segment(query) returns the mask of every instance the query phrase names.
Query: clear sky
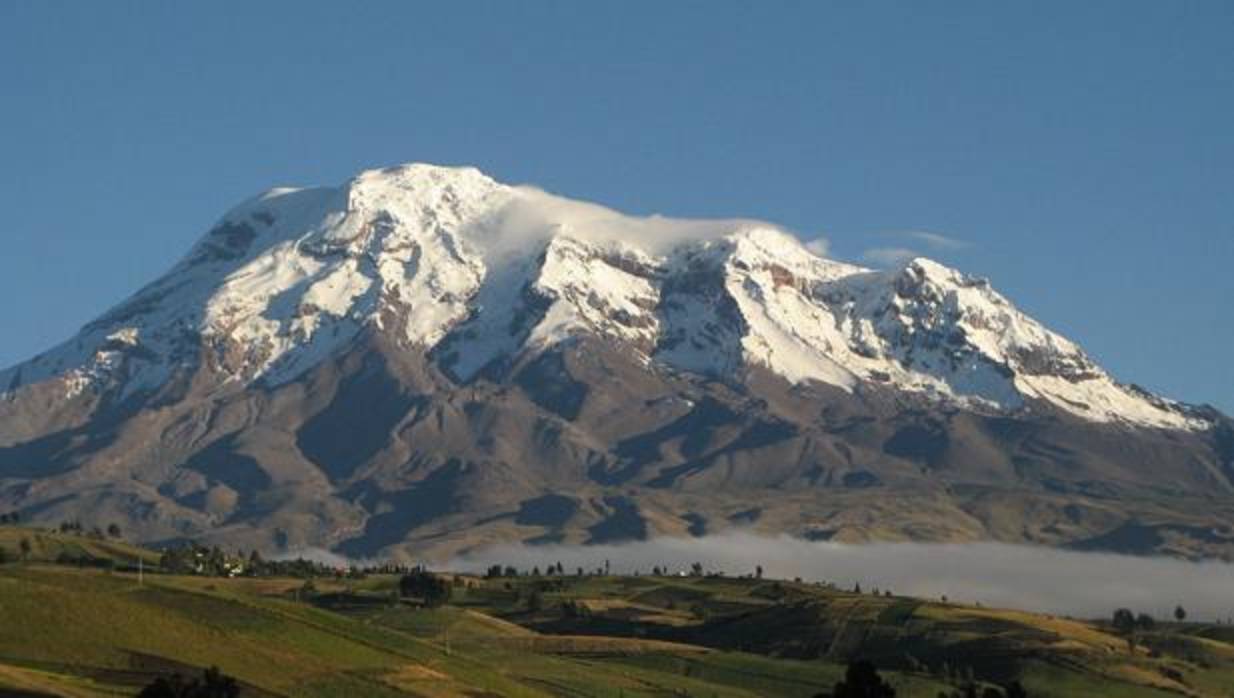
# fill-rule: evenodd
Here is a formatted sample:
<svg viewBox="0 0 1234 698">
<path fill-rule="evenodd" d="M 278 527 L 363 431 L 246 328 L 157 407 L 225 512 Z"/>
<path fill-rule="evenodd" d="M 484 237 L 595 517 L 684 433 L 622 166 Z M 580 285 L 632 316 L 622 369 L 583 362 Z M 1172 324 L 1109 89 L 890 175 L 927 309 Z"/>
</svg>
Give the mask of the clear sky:
<svg viewBox="0 0 1234 698">
<path fill-rule="evenodd" d="M 1234 7 L 1232 2 L 707 2 L 455 2 L 209 3 L 0 1 L 0 365 L 10 365 L 70 336 L 81 325 L 167 268 L 229 205 L 273 185 L 336 184 L 360 169 L 408 161 L 475 165 L 503 182 L 528 183 L 639 214 L 763 217 L 809 238 L 825 237 L 835 257 L 881 265 L 913 250 L 986 277 L 1027 312 L 1082 344 L 1115 375 L 1182 399 L 1234 409 Z"/>
</svg>

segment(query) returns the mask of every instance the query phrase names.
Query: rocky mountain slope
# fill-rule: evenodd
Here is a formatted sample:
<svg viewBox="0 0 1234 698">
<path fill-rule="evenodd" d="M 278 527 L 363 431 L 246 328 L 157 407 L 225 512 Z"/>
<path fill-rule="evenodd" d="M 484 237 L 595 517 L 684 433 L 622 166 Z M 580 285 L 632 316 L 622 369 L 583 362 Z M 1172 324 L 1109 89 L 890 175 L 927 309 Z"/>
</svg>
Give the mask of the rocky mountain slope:
<svg viewBox="0 0 1234 698">
<path fill-rule="evenodd" d="M 1008 540 L 1195 555 L 1234 555 L 1234 428 L 1227 417 L 1118 383 L 1074 344 L 1021 313 L 986 282 L 921 258 L 892 271 L 872 271 L 816 256 L 788 234 L 761 222 L 636 218 L 525 187 L 504 186 L 475 170 L 413 165 L 363 173 L 339 188 L 272 190 L 229 211 L 173 269 L 51 351 L 0 373 L 0 507 L 20 509 L 37 520 L 119 521 L 151 542 L 193 535 L 270 549 L 318 546 L 358 555 L 445 554 L 497 541 L 602 541 L 659 534 L 698 534 L 734 526 L 836 539 Z"/>
</svg>

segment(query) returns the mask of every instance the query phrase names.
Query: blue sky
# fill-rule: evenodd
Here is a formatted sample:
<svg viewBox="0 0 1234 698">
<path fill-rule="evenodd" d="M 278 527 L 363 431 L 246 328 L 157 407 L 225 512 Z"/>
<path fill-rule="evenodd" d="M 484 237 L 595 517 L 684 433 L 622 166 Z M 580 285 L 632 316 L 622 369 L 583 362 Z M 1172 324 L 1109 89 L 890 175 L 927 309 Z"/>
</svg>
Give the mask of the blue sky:
<svg viewBox="0 0 1234 698">
<path fill-rule="evenodd" d="M 906 248 L 987 277 L 1026 311 L 1081 343 L 1117 376 L 1186 400 L 1234 408 L 1234 2 L 606 3 L 302 3 L 44 2 L 0 0 L 0 365 L 15 363 L 70 336 L 80 325 L 166 269 L 229 205 L 275 184 L 337 183 L 363 168 L 408 161 L 473 164 L 503 181 L 523 182 L 641 214 L 768 218 L 809 238 L 826 237 L 836 258 L 887 264 Z"/>
</svg>

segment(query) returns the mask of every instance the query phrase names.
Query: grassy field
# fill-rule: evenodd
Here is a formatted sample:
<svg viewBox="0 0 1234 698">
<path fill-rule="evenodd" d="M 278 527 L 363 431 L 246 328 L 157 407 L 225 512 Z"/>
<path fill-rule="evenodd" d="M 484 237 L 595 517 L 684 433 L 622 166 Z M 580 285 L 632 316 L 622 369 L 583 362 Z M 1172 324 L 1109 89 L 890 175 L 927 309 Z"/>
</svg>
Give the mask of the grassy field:
<svg viewBox="0 0 1234 698">
<path fill-rule="evenodd" d="M 63 533 L 16 526 L 0 526 L 0 547 L 12 558 L 30 561 L 52 562 L 65 556 L 78 559 L 110 560 L 120 567 L 136 565 L 141 558 L 145 564 L 156 565 L 159 558 L 158 553 L 114 539 Z M 24 539 L 31 549 L 23 557 L 21 544 Z"/>
<path fill-rule="evenodd" d="M 811 697 L 830 691 L 852 658 L 870 658 L 901 696 L 933 698 L 970 684 L 995 691 L 1018 679 L 1032 696 L 1234 696 L 1234 644 L 1226 626 L 1169 625 L 1139 636 L 1135 648 L 1098 625 L 1041 615 L 895 597 L 854 594 L 807 584 L 732 578 L 585 576 L 496 578 L 454 577 L 449 603 L 433 609 L 396 596 L 396 576 L 372 575 L 361 580 L 317 579 L 308 591 L 300 579 L 218 578 L 147 573 L 141 581 L 130 571 L 47 563 L 66 549 L 122 560 L 142 555 L 153 566 L 158 556 L 120 543 L 0 527 L 0 547 L 25 535 L 33 540 L 27 560 L 0 565 L 0 695 L 128 696 L 163 672 L 195 673 L 213 664 L 240 681 L 247 696 L 590 696 Z"/>
</svg>

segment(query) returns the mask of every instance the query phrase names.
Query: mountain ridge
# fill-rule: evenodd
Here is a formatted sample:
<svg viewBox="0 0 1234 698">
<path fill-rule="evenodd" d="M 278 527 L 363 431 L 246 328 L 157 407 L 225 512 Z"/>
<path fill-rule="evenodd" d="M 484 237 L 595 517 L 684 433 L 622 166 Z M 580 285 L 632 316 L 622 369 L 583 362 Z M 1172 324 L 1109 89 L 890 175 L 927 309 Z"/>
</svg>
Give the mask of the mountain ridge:
<svg viewBox="0 0 1234 698">
<path fill-rule="evenodd" d="M 493 181 L 476 169 L 412 165 L 364 172 L 338 189 L 275 189 L 236 206 L 167 274 L 96 320 L 60 349 L 0 372 L 4 393 L 62 374 L 71 395 L 127 361 L 138 366 L 123 388 L 125 393 L 159 386 L 199 339 L 240 382 L 291 380 L 367 326 L 401 325 L 400 340 L 432 350 L 444 341 L 464 348 L 453 357 L 451 373 L 466 381 L 487 363 L 512 353 L 550 346 L 577 331 L 598 332 L 677 368 L 719 374 L 753 360 L 794 381 L 817 380 L 850 389 L 859 381 L 883 380 L 903 389 L 1012 409 L 1037 396 L 1086 418 L 1179 428 L 1203 428 L 1204 422 L 1181 405 L 1118 385 L 1077 346 L 1022 314 L 984 280 L 967 276 L 925 258 L 915 258 L 896 270 L 878 272 L 820 257 L 769 224 L 746 221 L 678 221 L 663 218 L 635 219 L 599 207 Z M 538 324 L 515 338 L 501 315 L 532 313 L 538 304 L 548 306 Z M 643 248 L 628 242 L 644 225 Z"/>
<path fill-rule="evenodd" d="M 636 218 L 531 188 L 502 185 L 474 169 L 411 165 L 364 172 L 339 188 L 273 189 L 232 209 L 169 271 L 50 351 L 0 373 L 0 508 L 20 510 L 31 520 L 115 520 L 147 542 L 195 537 L 271 550 L 321 546 L 359 556 L 446 555 L 504 541 L 593 542 L 751 527 L 763 532 L 840 540 L 1000 540 L 1051 545 L 1113 547 L 1194 557 L 1234 555 L 1234 425 L 1216 410 L 1177 403 L 1116 382 L 1077 346 L 1021 313 L 988 283 L 923 258 L 880 272 L 820 257 L 776 227 L 755 221 Z"/>
</svg>

